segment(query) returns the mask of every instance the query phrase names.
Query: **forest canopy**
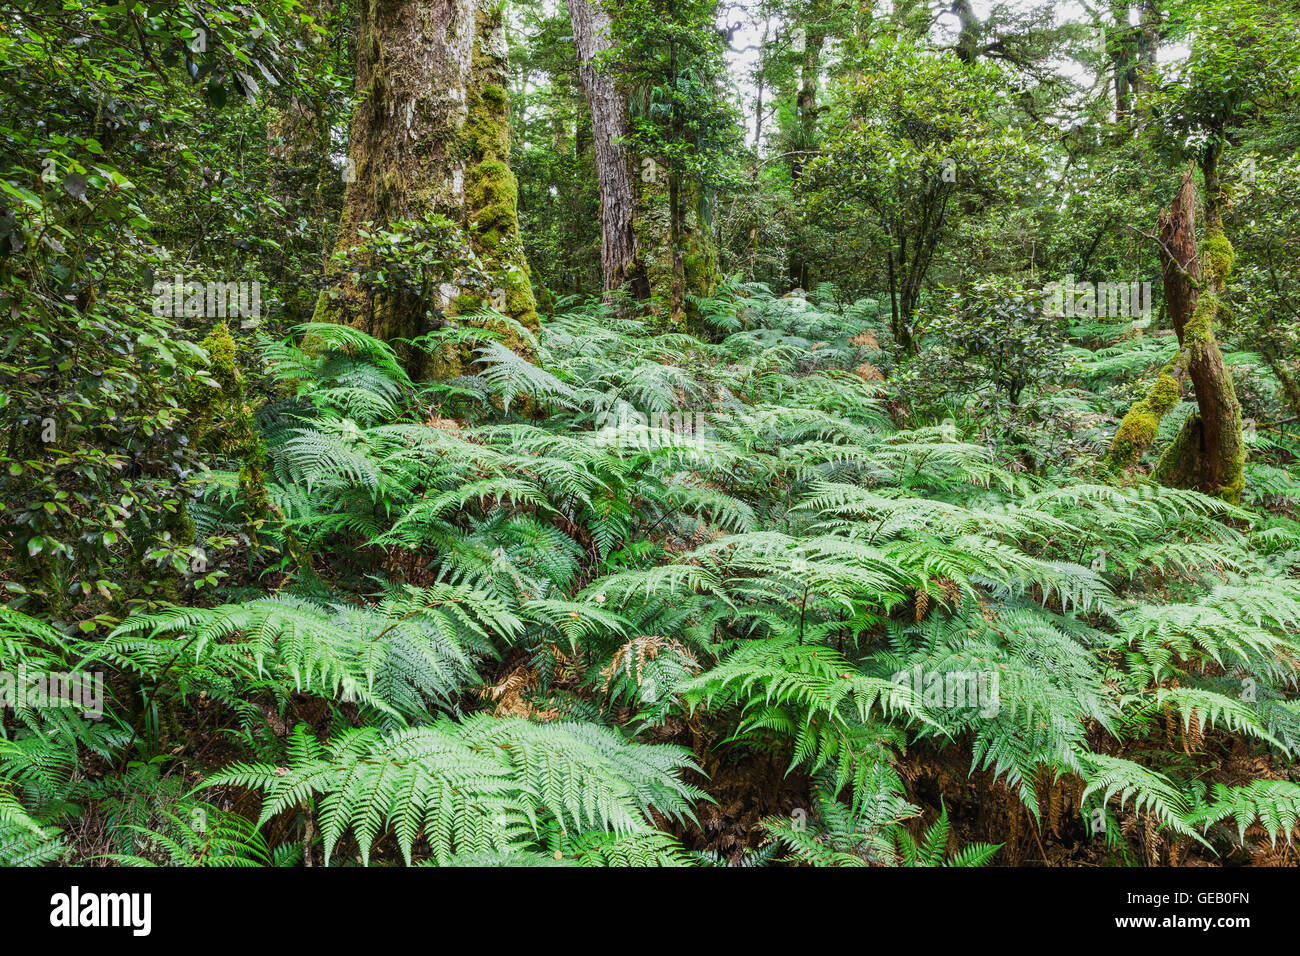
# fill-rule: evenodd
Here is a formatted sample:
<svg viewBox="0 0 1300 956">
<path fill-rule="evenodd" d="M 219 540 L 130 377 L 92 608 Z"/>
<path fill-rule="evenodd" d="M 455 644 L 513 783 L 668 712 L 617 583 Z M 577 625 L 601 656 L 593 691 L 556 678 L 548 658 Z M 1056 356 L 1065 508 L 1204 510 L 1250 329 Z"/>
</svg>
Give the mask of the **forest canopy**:
<svg viewBox="0 0 1300 956">
<path fill-rule="evenodd" d="M 238 4 L 27 0 L 0 6 L 0 866 L 169 866 L 1274 866 L 1300 863 L 1300 112 L 1300 6 L 1292 0 L 1076 0 L 259 0 Z"/>
</svg>

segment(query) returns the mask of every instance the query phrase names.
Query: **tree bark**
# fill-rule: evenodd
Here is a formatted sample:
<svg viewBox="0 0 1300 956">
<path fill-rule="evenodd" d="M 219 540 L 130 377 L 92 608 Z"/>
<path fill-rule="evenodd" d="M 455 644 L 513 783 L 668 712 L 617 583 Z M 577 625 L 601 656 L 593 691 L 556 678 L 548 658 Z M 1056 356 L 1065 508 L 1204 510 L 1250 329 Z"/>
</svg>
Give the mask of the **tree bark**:
<svg viewBox="0 0 1300 956">
<path fill-rule="evenodd" d="M 1213 218 L 1198 252 L 1195 236 L 1195 187 L 1190 167 L 1170 208 L 1161 214 L 1158 225 L 1159 252 L 1167 310 L 1171 316 L 1180 347 L 1178 355 L 1163 369 L 1149 393 L 1129 410 L 1112 441 L 1111 458 L 1119 466 L 1132 466 L 1154 440 L 1161 418 L 1180 402 L 1183 380 L 1191 378 L 1198 408 L 1186 421 L 1152 473 L 1153 480 L 1172 487 L 1193 488 L 1235 503 L 1240 500 L 1243 482 L 1244 447 L 1240 404 L 1213 331 L 1219 301 L 1232 265 L 1232 248 L 1217 217 Z M 1217 211 L 1218 201 L 1206 205 Z"/>
<path fill-rule="evenodd" d="M 609 15 L 599 6 L 600 0 L 567 0 L 578 58 L 580 81 L 591 113 L 600 199 L 602 248 L 601 253 L 603 281 L 605 292 L 617 291 L 630 283 L 637 285 L 636 266 L 637 245 L 633 224 L 635 201 L 630 165 L 624 144 L 628 130 L 627 107 L 611 76 L 600 72 L 595 61 L 598 54 L 612 47 Z"/>
<path fill-rule="evenodd" d="M 413 338 L 431 329 L 438 316 L 466 315 L 489 305 L 529 327 L 537 327 L 537 315 L 518 227 L 516 182 L 509 168 L 509 117 L 506 87 L 506 46 L 502 16 L 474 0 L 370 0 L 362 5 L 357 50 L 356 88 L 359 100 L 351 130 L 346 189 L 336 253 L 350 253 L 363 241 L 362 226 L 373 232 L 403 220 L 426 221 L 432 214 L 446 217 L 455 227 L 446 239 L 456 250 L 440 274 L 421 278 L 422 292 L 363 288 L 336 259 L 329 268 L 340 288 L 333 304 L 322 297 L 316 318 L 343 321 L 384 339 Z M 409 370 L 420 379 L 459 373 L 462 357 L 446 355 L 431 362 L 407 353 Z M 522 340 L 503 328 L 507 345 L 526 353 Z"/>
</svg>

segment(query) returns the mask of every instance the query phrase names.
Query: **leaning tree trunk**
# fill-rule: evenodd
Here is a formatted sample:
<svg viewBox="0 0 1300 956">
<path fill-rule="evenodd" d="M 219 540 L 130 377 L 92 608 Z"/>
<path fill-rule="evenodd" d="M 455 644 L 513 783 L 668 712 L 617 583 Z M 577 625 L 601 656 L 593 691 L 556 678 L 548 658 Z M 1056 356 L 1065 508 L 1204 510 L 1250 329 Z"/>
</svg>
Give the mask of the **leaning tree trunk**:
<svg viewBox="0 0 1300 956">
<path fill-rule="evenodd" d="M 1165 299 L 1180 345 L 1178 354 L 1161 372 L 1149 393 L 1129 410 L 1116 433 L 1110 451 L 1111 460 L 1120 467 L 1132 467 L 1154 440 L 1161 419 L 1181 401 L 1183 381 L 1191 378 L 1198 409 L 1188 417 L 1152 473 L 1152 478 L 1166 486 L 1197 489 L 1235 503 L 1240 500 L 1243 483 L 1244 448 L 1240 405 L 1214 333 L 1214 323 L 1234 255 L 1217 212 L 1217 181 L 1211 165 L 1208 169 L 1210 221 L 1198 254 L 1195 236 L 1194 205 L 1195 191 L 1191 169 L 1186 170 L 1179 190 L 1169 210 L 1161 214 L 1157 228 Z"/>
<path fill-rule="evenodd" d="M 1259 345 L 1258 350 L 1282 387 L 1282 396 L 1292 412 L 1300 417 L 1300 381 L 1288 366 L 1287 362 L 1292 356 L 1289 348 L 1270 335 Z"/>
<path fill-rule="evenodd" d="M 579 65 L 579 76 L 591 114 L 600 199 L 603 284 L 607 292 L 620 289 L 629 284 L 643 284 L 636 275 L 636 238 L 633 226 L 635 198 L 629 161 L 624 144 L 628 133 L 627 107 L 611 76 L 598 70 L 595 57 L 612 47 L 610 19 L 597 0 L 569 0 L 568 5 Z"/>
<path fill-rule="evenodd" d="M 335 256 L 329 270 L 338 283 L 336 298 L 321 297 L 316 318 L 346 322 L 386 340 L 417 337 L 451 316 L 492 326 L 490 318 L 473 318 L 488 306 L 535 329 L 537 314 L 518 226 L 516 181 L 510 169 L 506 45 L 502 12 L 476 0 L 369 0 L 361 5 L 356 84 L 359 101 L 353 120 L 345 177 L 348 181 Z M 389 263 L 390 273 L 381 281 L 366 281 L 367 270 L 379 265 L 375 250 L 365 244 L 365 237 L 405 220 L 430 224 L 429 239 L 445 247 L 441 262 L 422 275 L 394 275 L 404 262 Z M 463 355 L 441 354 L 432 362 L 415 353 L 403 353 L 409 369 L 416 378 L 439 377 L 460 372 Z M 506 344 L 526 353 L 523 339 L 502 326 Z"/>
</svg>

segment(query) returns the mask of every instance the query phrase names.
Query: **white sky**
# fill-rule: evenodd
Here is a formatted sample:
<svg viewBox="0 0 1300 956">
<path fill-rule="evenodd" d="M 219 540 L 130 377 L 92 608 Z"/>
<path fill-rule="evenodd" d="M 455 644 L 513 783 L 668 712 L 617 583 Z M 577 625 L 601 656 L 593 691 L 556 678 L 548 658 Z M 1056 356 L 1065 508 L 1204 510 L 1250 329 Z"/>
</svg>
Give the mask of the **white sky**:
<svg viewBox="0 0 1300 956">
<path fill-rule="evenodd" d="M 747 145 L 752 146 L 757 89 L 751 79 L 758 60 L 765 25 L 758 19 L 759 3 L 755 1 L 725 6 L 718 14 L 718 23 L 727 26 L 743 23 L 732 37 L 731 48 L 727 54 L 730 70 L 730 80 L 736 97 L 743 106 Z M 1085 5 L 1077 0 L 1056 0 L 1053 4 L 1056 24 L 1079 23 L 1094 23 L 1096 19 Z M 1033 0 L 973 0 L 972 7 L 978 19 L 985 23 L 996 5 L 1006 9 L 1028 11 L 1045 5 Z M 1097 77 L 1078 61 L 1061 59 L 1050 63 L 1053 69 L 1085 89 L 1097 82 Z M 957 35 L 957 18 L 948 12 L 936 18 L 932 34 L 939 43 L 954 43 Z M 1178 58 L 1186 52 L 1178 47 L 1162 47 L 1158 59 L 1164 63 Z M 768 22 L 769 43 L 775 41 L 786 27 L 776 16 Z M 888 0 L 878 0 L 876 16 L 887 17 L 892 6 Z M 1132 3 L 1128 22 L 1138 23 L 1138 6 Z M 932 11 L 941 6 L 931 2 Z M 765 111 L 769 104 L 765 94 Z"/>
</svg>

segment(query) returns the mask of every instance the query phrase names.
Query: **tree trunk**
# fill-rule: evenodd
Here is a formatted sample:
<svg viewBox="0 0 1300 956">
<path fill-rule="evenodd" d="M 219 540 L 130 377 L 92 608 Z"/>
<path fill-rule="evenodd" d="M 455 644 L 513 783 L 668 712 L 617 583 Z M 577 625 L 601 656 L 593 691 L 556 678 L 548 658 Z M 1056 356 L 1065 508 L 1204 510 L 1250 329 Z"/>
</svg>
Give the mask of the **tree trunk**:
<svg viewBox="0 0 1300 956">
<path fill-rule="evenodd" d="M 1270 335 L 1258 348 L 1266 363 L 1274 374 L 1282 388 L 1282 396 L 1292 412 L 1300 416 L 1300 382 L 1287 366 L 1287 360 L 1291 357 L 1287 346 L 1279 342 Z"/>
<path fill-rule="evenodd" d="M 800 84 L 796 98 L 797 132 L 798 139 L 791 157 L 791 176 L 794 181 L 800 178 L 809 156 L 816 148 L 817 97 L 819 85 L 821 60 L 820 53 L 826 34 L 821 30 L 807 31 L 800 69 Z"/>
<path fill-rule="evenodd" d="M 1135 73 L 1134 94 L 1141 97 L 1151 84 L 1157 65 L 1157 53 L 1162 15 L 1158 0 L 1143 0 L 1140 11 L 1138 64 Z"/>
<path fill-rule="evenodd" d="M 969 0 L 954 0 L 949 10 L 959 19 L 959 34 L 955 52 L 959 60 L 966 64 L 974 63 L 978 55 L 978 44 L 981 26 Z"/>
<path fill-rule="evenodd" d="M 635 201 L 630 167 L 625 147 L 628 125 L 626 105 L 611 76 L 598 72 L 594 57 L 612 46 L 609 17 L 599 5 L 600 0 L 567 0 L 578 58 L 580 81 L 591 112 L 600 199 L 602 248 L 601 254 L 604 289 L 608 292 L 620 289 L 629 284 L 644 285 L 636 276 L 636 240 L 633 224 Z"/>
<path fill-rule="evenodd" d="M 1137 58 L 1136 52 L 1138 31 L 1129 24 L 1129 3 L 1111 1 L 1111 13 L 1114 23 L 1114 30 L 1108 38 L 1108 51 L 1112 61 L 1116 119 L 1122 126 L 1130 117 L 1132 106 L 1132 90 Z"/>
<path fill-rule="evenodd" d="M 447 264 L 435 274 L 417 277 L 406 283 L 384 282 L 376 288 L 355 281 L 356 269 L 370 263 L 370 254 L 364 251 L 345 267 L 335 260 L 329 269 L 339 285 L 337 300 L 319 302 L 316 318 L 347 322 L 383 339 L 412 338 L 430 330 L 441 316 L 465 315 L 489 306 L 529 327 L 537 327 L 537 314 L 518 227 L 516 182 L 509 168 L 509 117 L 506 84 L 506 46 L 502 14 L 474 0 L 370 0 L 362 5 L 357 50 L 356 87 L 359 101 L 352 123 L 344 204 L 335 254 L 350 253 L 363 242 L 362 227 L 373 233 L 405 219 L 423 223 L 436 214 L 451 221 L 453 229 L 432 229 L 438 240 L 448 242 Z M 463 356 L 443 355 L 431 362 L 407 353 L 408 369 L 418 378 L 458 374 Z M 527 354 L 522 339 L 504 327 L 506 344 Z"/>
<path fill-rule="evenodd" d="M 796 100 L 796 137 L 790 152 L 790 174 L 792 183 L 798 183 L 811 156 L 817 148 L 816 136 L 817 104 L 821 62 L 820 53 L 827 33 L 819 28 L 807 32 L 800 70 L 800 83 Z M 791 251 L 787 268 L 788 278 L 793 287 L 807 289 L 813 284 L 809 267 L 798 244 L 800 236 L 796 233 L 794 246 Z M 801 222 L 798 233 L 804 232 Z M 815 7 L 814 15 L 821 11 Z"/>
<path fill-rule="evenodd" d="M 1152 473 L 1153 479 L 1171 487 L 1194 488 L 1234 503 L 1240 501 L 1244 458 L 1241 412 L 1230 373 L 1226 368 L 1213 330 L 1219 301 L 1232 265 L 1233 252 L 1215 212 L 1198 253 L 1196 242 L 1194 212 L 1195 188 L 1190 167 L 1169 210 L 1160 215 L 1158 233 L 1166 304 L 1180 344 L 1179 354 L 1162 370 L 1149 394 L 1132 407 L 1120 425 L 1112 444 L 1111 459 L 1120 466 L 1132 466 L 1154 440 L 1161 419 L 1181 401 L 1183 380 L 1191 378 L 1199 410 L 1190 415 Z M 1208 169 L 1210 183 L 1218 184 L 1212 168 Z M 1206 207 L 1217 212 L 1217 198 Z"/>
</svg>

